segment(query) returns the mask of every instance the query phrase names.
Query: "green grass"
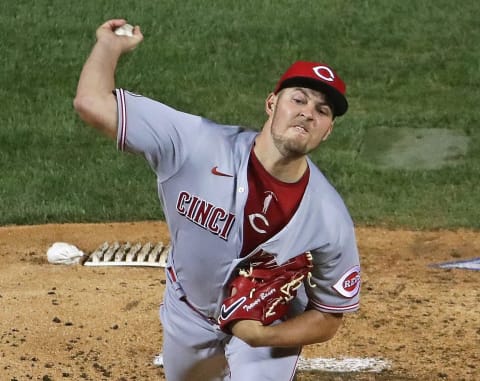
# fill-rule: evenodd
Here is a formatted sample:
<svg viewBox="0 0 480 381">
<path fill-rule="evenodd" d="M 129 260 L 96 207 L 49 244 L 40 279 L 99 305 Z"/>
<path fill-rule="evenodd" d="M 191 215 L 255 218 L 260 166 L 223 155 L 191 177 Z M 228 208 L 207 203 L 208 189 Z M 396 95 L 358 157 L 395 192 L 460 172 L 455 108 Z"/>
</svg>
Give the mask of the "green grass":
<svg viewBox="0 0 480 381">
<path fill-rule="evenodd" d="M 74 113 L 72 103 L 80 70 L 94 42 L 95 29 L 107 18 L 122 17 L 142 26 L 146 39 L 136 51 L 122 58 L 117 75 L 117 85 L 159 100 L 186 111 L 202 115 L 220 122 L 260 127 L 264 120 L 263 101 L 283 71 L 296 59 L 323 60 L 333 65 L 347 82 L 350 107 L 348 114 L 338 121 L 332 137 L 313 156 L 343 196 L 357 224 L 426 229 L 467 227 L 480 229 L 480 179 L 480 112 L 477 104 L 480 97 L 480 54 L 478 49 L 480 2 L 467 0 L 455 5 L 446 0 L 364 1 L 320 1 L 302 2 L 281 0 L 215 1 L 106 1 L 20 0 L 3 4 L 0 16 L 0 66 L 0 176 L 0 224 L 28 224 L 52 222 L 162 219 L 154 175 L 141 158 L 117 153 L 114 144 L 85 126 Z M 431 170 L 380 169 L 359 154 L 369 129 L 380 127 L 452 129 L 470 138 L 469 150 L 462 164 Z"/>
</svg>

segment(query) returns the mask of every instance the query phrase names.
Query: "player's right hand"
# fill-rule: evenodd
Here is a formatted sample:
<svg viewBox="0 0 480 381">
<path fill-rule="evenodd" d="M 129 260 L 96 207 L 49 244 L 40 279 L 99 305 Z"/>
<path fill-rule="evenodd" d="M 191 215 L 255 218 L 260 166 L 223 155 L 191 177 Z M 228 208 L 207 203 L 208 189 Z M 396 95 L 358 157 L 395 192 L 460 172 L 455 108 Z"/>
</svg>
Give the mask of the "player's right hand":
<svg viewBox="0 0 480 381">
<path fill-rule="evenodd" d="M 101 43 L 105 43 L 108 47 L 119 49 L 121 53 L 125 53 L 134 49 L 142 42 L 144 38 L 139 26 L 135 26 L 133 32 L 133 36 L 125 37 L 127 36 L 119 36 L 114 33 L 115 30 L 128 22 L 124 19 L 112 19 L 107 21 L 103 24 L 97 29 L 96 34 L 97 42 Z"/>
</svg>

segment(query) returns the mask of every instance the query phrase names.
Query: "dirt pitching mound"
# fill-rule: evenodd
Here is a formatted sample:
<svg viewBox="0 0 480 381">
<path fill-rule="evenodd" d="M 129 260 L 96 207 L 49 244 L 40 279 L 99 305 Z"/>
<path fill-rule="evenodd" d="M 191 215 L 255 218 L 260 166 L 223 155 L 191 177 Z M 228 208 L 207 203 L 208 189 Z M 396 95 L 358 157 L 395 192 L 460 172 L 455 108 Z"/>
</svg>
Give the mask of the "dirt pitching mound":
<svg viewBox="0 0 480 381">
<path fill-rule="evenodd" d="M 0 375 L 2 380 L 164 380 L 162 369 L 152 364 L 154 356 L 161 351 L 162 331 L 158 316 L 158 308 L 162 298 L 165 276 L 162 268 L 125 267 L 94 267 L 54 265 L 47 262 L 46 251 L 55 242 L 67 242 L 86 252 L 91 252 L 104 242 L 169 242 L 168 230 L 163 222 L 139 222 L 135 223 L 78 224 L 0 227 Z M 299 371 L 298 381 L 319 380 L 480 380 L 480 272 L 462 269 L 443 269 L 430 266 L 435 263 L 466 260 L 480 256 L 480 233 L 468 231 L 446 231 L 422 232 L 358 228 L 357 233 L 362 265 L 362 290 L 361 311 L 348 316 L 336 338 L 327 343 L 305 347 L 302 356 L 306 358 L 375 358 L 387 361 L 391 367 L 381 373 L 359 373 Z"/>
</svg>

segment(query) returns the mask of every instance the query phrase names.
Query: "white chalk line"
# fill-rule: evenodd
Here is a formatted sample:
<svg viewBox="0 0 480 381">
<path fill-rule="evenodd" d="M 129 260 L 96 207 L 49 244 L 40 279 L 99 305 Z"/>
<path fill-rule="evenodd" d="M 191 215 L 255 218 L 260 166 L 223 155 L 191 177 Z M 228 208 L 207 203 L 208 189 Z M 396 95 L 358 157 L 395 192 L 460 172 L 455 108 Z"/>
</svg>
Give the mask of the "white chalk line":
<svg viewBox="0 0 480 381">
<path fill-rule="evenodd" d="M 344 358 L 340 359 L 332 358 L 306 358 L 300 357 L 298 363 L 298 370 L 303 371 L 315 371 L 338 372 L 380 372 L 390 368 L 390 362 L 384 359 L 370 358 Z M 153 364 L 156 366 L 163 366 L 163 355 L 160 354 L 154 357 Z"/>
</svg>

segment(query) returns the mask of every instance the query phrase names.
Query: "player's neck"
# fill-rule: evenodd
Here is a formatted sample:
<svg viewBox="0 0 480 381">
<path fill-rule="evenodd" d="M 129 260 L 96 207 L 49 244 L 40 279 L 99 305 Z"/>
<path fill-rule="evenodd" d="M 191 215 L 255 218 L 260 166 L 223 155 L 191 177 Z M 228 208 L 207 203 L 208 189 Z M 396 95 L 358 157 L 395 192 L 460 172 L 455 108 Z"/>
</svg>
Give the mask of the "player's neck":
<svg viewBox="0 0 480 381">
<path fill-rule="evenodd" d="M 264 141 L 261 135 L 258 135 L 253 150 L 258 160 L 268 173 L 269 172 L 273 177 L 283 182 L 292 183 L 299 181 L 307 169 L 308 165 L 305 156 L 294 158 L 286 158 L 282 155 L 273 147 L 268 147 L 268 141 Z"/>
</svg>

